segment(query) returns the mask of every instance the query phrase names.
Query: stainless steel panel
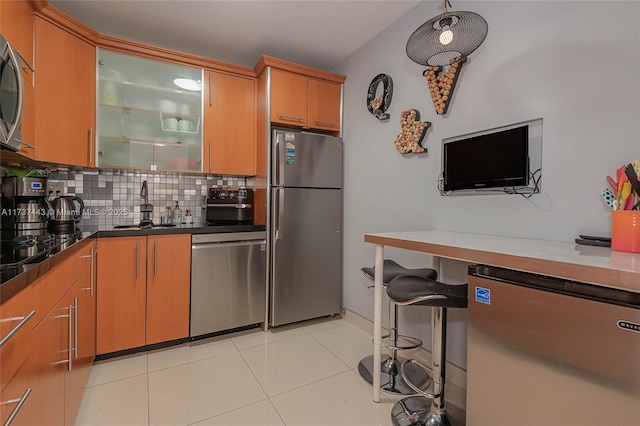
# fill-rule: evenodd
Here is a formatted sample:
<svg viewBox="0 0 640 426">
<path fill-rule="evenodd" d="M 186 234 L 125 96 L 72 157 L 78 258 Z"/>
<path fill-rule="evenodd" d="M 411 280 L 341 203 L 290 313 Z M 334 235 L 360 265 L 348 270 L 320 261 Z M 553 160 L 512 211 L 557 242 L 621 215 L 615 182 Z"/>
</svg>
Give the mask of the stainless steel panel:
<svg viewBox="0 0 640 426">
<path fill-rule="evenodd" d="M 282 130 L 276 129 L 273 135 L 272 185 L 290 187 L 338 188 L 342 188 L 343 156 L 343 144 L 340 138 L 291 130 Z"/>
<path fill-rule="evenodd" d="M 275 209 L 282 208 L 273 214 L 274 219 L 281 216 L 283 221 L 272 228 L 272 260 L 270 325 L 275 326 L 328 315 L 339 314 L 341 309 L 342 229 L 341 225 L 342 209 L 342 197 L 341 190 L 333 189 L 314 189 L 284 188 L 279 190 L 286 200 L 281 207 L 277 201 L 271 201 Z M 274 234 L 277 228 L 280 238 L 276 238 Z"/>
<path fill-rule="evenodd" d="M 192 234 L 192 244 L 197 244 L 215 242 L 243 241 L 256 240 L 264 240 L 266 237 L 266 231 L 257 231 L 253 232 L 247 232 L 225 233 L 199 234 Z"/>
<path fill-rule="evenodd" d="M 217 332 L 263 322 L 265 315 L 266 271 L 266 240 L 252 240 L 250 241 L 214 242 L 192 244 L 191 318 L 190 337 Z M 206 235 L 194 235 L 192 241 L 198 237 L 229 236 L 234 234 L 208 234 Z M 243 235 L 239 233 L 235 236 Z"/>
<path fill-rule="evenodd" d="M 499 425 L 506 424 L 529 425 L 636 425 L 640 416 L 640 370 L 637 363 L 640 358 L 640 333 L 620 326 L 620 320 L 640 325 L 640 310 L 520 286 L 477 277 L 469 277 L 469 298 L 467 420 L 472 425 Z M 475 286 L 490 290 L 490 304 L 475 302 Z"/>
</svg>

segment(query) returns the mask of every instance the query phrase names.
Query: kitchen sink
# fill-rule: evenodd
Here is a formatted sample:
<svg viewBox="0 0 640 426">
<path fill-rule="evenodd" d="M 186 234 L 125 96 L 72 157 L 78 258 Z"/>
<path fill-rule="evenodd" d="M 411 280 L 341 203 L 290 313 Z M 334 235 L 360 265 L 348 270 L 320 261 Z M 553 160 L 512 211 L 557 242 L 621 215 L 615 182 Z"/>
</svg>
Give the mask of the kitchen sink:
<svg viewBox="0 0 640 426">
<path fill-rule="evenodd" d="M 114 226 L 114 229 L 142 229 L 161 228 L 174 227 L 177 225 L 171 224 L 153 224 L 141 227 L 138 225 L 131 224 L 133 225 L 118 225 Z"/>
</svg>

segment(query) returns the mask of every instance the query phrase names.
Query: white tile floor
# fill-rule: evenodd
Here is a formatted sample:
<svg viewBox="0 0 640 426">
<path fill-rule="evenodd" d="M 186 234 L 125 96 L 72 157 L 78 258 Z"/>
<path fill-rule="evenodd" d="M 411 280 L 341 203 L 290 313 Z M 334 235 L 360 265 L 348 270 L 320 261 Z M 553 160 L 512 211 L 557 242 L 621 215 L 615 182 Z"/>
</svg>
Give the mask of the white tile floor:
<svg viewBox="0 0 640 426">
<path fill-rule="evenodd" d="M 371 336 L 343 319 L 330 319 L 286 327 L 265 333 L 257 330 L 99 362 L 93 367 L 87 389 L 74 425 L 78 426 L 119 425 L 172 425 L 224 426 L 241 425 L 279 426 L 310 425 L 335 426 L 342 425 L 357 426 L 391 425 L 390 414 L 393 401 L 386 396 L 377 404 L 371 401 L 371 387 L 362 380 L 356 370 L 359 360 L 372 352 Z"/>
</svg>

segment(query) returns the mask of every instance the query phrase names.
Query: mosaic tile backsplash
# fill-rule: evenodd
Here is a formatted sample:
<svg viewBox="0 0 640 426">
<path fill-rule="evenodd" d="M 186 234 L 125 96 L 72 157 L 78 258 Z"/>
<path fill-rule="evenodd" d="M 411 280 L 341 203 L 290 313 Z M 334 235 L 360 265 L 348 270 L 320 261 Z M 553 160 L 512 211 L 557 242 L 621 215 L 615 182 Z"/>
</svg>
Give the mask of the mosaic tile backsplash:
<svg viewBox="0 0 640 426">
<path fill-rule="evenodd" d="M 81 198 L 85 205 L 83 217 L 79 225 L 83 232 L 91 232 L 111 229 L 117 225 L 133 225 L 140 222 L 140 205 L 143 201 L 140 195 L 142 182 L 146 180 L 148 187 L 148 202 L 153 205 L 153 223 L 161 224 L 161 217 L 166 215 L 166 206 L 174 207 L 177 200 L 184 216 L 188 208 L 191 212 L 195 226 L 205 225 L 203 206 L 206 198 L 208 189 L 212 187 L 243 187 L 246 183 L 245 176 L 197 175 L 174 172 L 127 171 L 114 170 L 85 170 L 83 171 L 54 171 L 50 173 L 48 181 L 48 190 L 61 195 L 74 195 Z"/>
</svg>

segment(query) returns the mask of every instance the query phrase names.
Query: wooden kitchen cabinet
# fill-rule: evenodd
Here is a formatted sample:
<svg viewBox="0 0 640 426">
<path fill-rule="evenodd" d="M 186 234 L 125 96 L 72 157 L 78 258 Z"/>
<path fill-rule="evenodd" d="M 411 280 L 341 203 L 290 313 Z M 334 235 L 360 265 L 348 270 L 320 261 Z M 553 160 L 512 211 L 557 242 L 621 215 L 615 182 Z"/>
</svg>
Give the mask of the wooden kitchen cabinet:
<svg viewBox="0 0 640 426">
<path fill-rule="evenodd" d="M 341 102 L 342 96 L 340 84 L 310 78 L 307 80 L 308 106 L 308 126 L 312 128 L 334 131 L 340 131 L 341 113 Z"/>
<path fill-rule="evenodd" d="M 25 421 L 29 414 L 28 412 L 34 410 L 33 400 L 30 398 L 32 389 L 30 391 L 28 368 L 24 365 L 10 381 L 3 380 L 3 388 L 0 392 L 0 424 L 6 425 L 13 413 L 15 419 L 11 424 L 15 426 L 30 424 Z"/>
<path fill-rule="evenodd" d="M 35 19 L 35 61 L 38 71 L 35 92 L 35 139 L 37 147 L 36 160 L 82 166 L 93 166 L 95 162 L 94 144 L 95 114 L 96 51 L 93 45 L 38 16 Z"/>
<path fill-rule="evenodd" d="M 300 126 L 304 127 L 308 125 L 307 114 L 307 104 L 308 100 L 307 91 L 307 77 L 292 73 L 275 69 L 271 69 L 271 115 L 271 121 L 275 123 L 280 123 Z"/>
<path fill-rule="evenodd" d="M 35 110 L 34 87 L 34 73 L 32 68 L 34 64 L 34 14 L 31 4 L 26 0 L 2 0 L 0 4 L 0 26 L 2 35 L 20 55 L 23 59 L 22 73 L 24 88 L 24 95 L 23 114 L 21 128 L 21 140 L 26 143 L 20 146 L 20 153 L 31 158 L 35 158 Z"/>
<path fill-rule="evenodd" d="M 64 380 L 65 370 L 69 368 L 63 361 L 68 353 L 68 341 L 62 345 L 63 333 L 68 332 L 68 307 L 63 307 L 62 300 L 49 312 L 30 334 L 30 342 L 29 359 L 11 382 L 9 387 L 3 390 L 2 401 L 21 398 L 28 388 L 32 391 L 16 416 L 12 425 L 29 425 L 50 424 L 60 425 L 64 424 Z M 3 406 L 6 411 L 2 412 L 2 425 L 17 405 Z"/>
<path fill-rule="evenodd" d="M 99 239 L 98 244 L 100 255 L 100 259 L 97 266 L 97 305 L 96 346 L 97 354 L 103 354 L 145 345 L 145 318 L 147 258 L 147 252 L 146 237 L 121 237 L 113 238 Z"/>
<path fill-rule="evenodd" d="M 271 69 L 271 122 L 332 131 L 340 131 L 341 111 L 341 84 L 317 79 L 276 69 Z"/>
<path fill-rule="evenodd" d="M 33 304 L 31 288 L 27 287 L 0 306 L 0 338 L 4 342 L 0 348 L 0 390 L 7 384 L 25 362 L 28 357 L 29 335 L 31 329 L 36 325 L 35 310 Z"/>
<path fill-rule="evenodd" d="M 99 240 L 100 259 L 98 263 L 97 336 L 97 354 L 104 354 L 187 337 L 189 332 L 190 264 L 191 235 L 186 234 L 160 236 L 105 238 Z"/>
<path fill-rule="evenodd" d="M 82 265 L 82 276 L 76 283 L 63 303 L 72 306 L 72 357 L 71 370 L 65 373 L 65 402 L 64 406 L 65 420 L 65 425 L 73 425 L 84 393 L 96 352 L 95 340 L 96 310 L 95 273 L 95 244 L 91 243 L 79 253 Z"/>
<path fill-rule="evenodd" d="M 32 288 L 30 296 L 31 302 L 41 313 L 37 325 L 28 328 L 30 333 L 26 350 L 27 360 L 3 391 L 2 400 L 21 398 L 29 387 L 31 391 L 12 425 L 37 425 L 42 424 L 69 425 L 73 424 L 84 392 L 95 354 L 95 291 L 91 291 L 96 282 L 91 280 L 92 264 L 95 260 L 95 240 L 91 240 L 67 259 L 26 289 Z M 3 423 L 15 406 L 5 406 L 0 412 Z"/>
<path fill-rule="evenodd" d="M 189 329 L 191 246 L 191 234 L 180 235 L 148 236 L 147 249 L 149 253 L 147 267 L 147 298 L 146 345 L 188 337 Z"/>
<path fill-rule="evenodd" d="M 256 125 L 256 81 L 252 78 L 236 76 L 219 72 L 205 71 L 204 129 L 203 172 L 208 173 L 242 175 L 256 175 L 257 142 Z"/>
</svg>

